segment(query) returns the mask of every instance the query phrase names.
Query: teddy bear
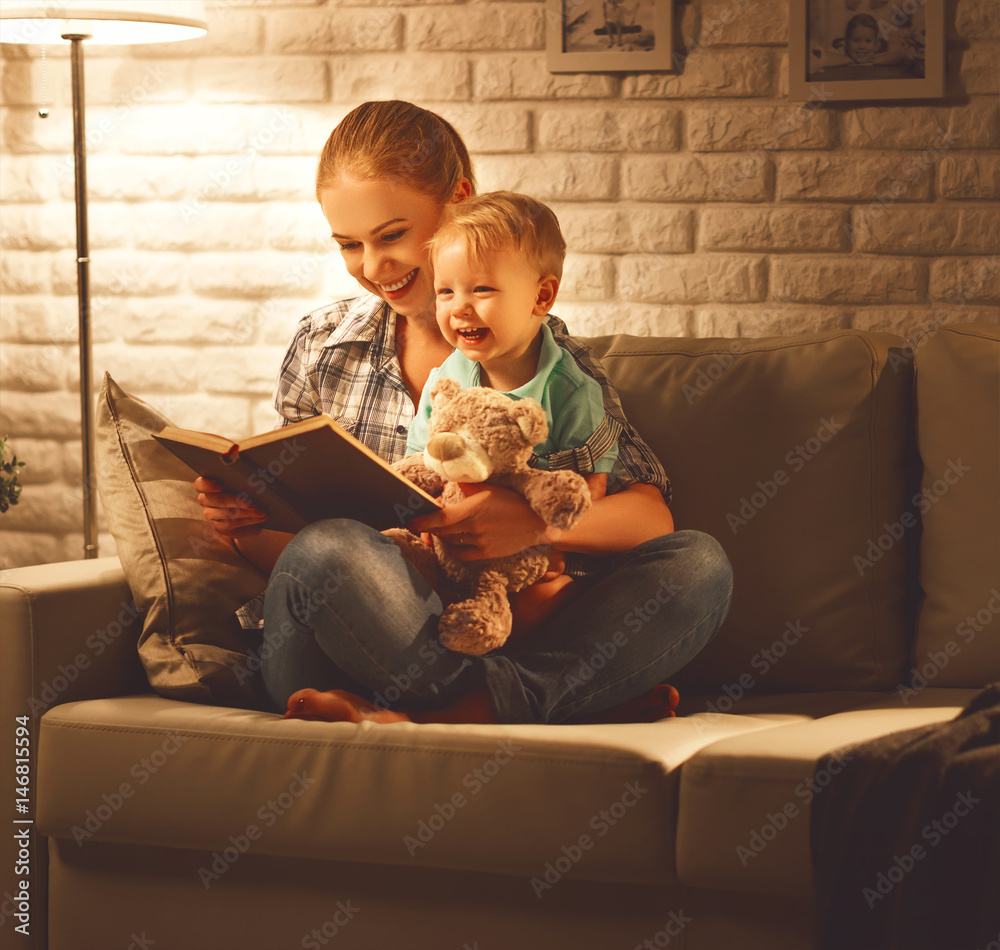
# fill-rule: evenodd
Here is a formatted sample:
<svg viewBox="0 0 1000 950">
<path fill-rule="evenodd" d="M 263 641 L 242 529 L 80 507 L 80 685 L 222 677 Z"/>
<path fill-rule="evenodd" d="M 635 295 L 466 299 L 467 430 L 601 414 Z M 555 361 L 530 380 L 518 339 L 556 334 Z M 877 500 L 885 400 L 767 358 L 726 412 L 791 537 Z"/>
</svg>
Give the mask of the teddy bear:
<svg viewBox="0 0 1000 950">
<path fill-rule="evenodd" d="M 491 483 L 519 492 L 545 524 L 567 530 L 590 508 L 591 495 L 584 477 L 570 470 L 545 471 L 529 467 L 533 447 L 547 439 L 548 427 L 544 410 L 534 399 L 514 399 L 487 387 L 462 388 L 453 380 L 442 378 L 431 389 L 431 413 L 425 451 L 400 459 L 393 467 L 428 493 L 439 497 L 447 505 L 466 498 L 458 483 Z M 546 550 L 530 548 L 513 555 L 464 562 L 454 557 L 440 538 L 433 537 L 433 550 L 405 528 L 385 531 L 436 590 L 449 585 L 458 592 L 447 606 L 439 620 L 439 638 L 445 647 L 464 654 L 481 655 L 501 647 L 510 635 L 512 618 L 508 595 L 536 583 L 549 567 Z"/>
</svg>

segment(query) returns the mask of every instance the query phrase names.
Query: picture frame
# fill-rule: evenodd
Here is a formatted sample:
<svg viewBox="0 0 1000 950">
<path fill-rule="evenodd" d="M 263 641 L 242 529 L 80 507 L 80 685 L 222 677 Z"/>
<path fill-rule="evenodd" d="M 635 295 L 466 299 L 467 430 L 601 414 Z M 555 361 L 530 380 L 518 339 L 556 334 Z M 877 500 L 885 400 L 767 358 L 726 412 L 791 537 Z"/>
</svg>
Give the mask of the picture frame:
<svg viewBox="0 0 1000 950">
<path fill-rule="evenodd" d="M 789 0 L 789 98 L 794 101 L 811 100 L 849 101 L 941 98 L 944 94 L 944 59 L 945 55 L 944 0 Z"/>
<path fill-rule="evenodd" d="M 633 72 L 674 71 L 673 54 L 673 0 L 547 0 L 546 13 L 547 23 L 546 38 L 547 64 L 550 72 Z"/>
</svg>

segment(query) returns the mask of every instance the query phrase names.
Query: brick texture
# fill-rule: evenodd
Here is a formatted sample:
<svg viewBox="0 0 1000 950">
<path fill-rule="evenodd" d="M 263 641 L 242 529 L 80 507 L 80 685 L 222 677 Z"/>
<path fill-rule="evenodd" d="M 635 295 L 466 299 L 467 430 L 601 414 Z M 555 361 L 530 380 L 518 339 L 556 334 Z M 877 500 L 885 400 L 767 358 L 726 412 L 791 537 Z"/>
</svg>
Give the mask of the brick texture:
<svg viewBox="0 0 1000 950">
<path fill-rule="evenodd" d="M 368 98 L 406 98 L 440 112 L 464 134 L 483 188 L 523 190 L 553 204 L 570 247 L 557 310 L 581 336 L 613 333 L 753 337 L 843 328 L 888 330 L 910 339 L 945 322 L 1000 321 L 1000 4 L 993 0 L 946 0 L 948 99 L 796 104 L 787 98 L 788 4 L 785 0 L 675 0 L 674 72 L 550 73 L 544 49 L 548 12 L 543 0 L 210 0 L 208 36 L 179 44 L 88 48 L 86 67 L 89 215 L 95 381 L 105 371 L 181 425 L 244 436 L 273 424 L 270 391 L 287 342 L 301 314 L 354 291 L 312 194 L 316 157 L 332 127 L 354 106 Z M 0 432 L 27 463 L 21 503 L 0 519 L 0 567 L 82 556 L 74 190 L 69 62 L 66 48 L 51 47 L 44 75 L 51 115 L 37 117 L 44 71 L 38 47 L 3 46 L 0 60 Z M 101 552 L 115 550 L 105 530 Z"/>
</svg>

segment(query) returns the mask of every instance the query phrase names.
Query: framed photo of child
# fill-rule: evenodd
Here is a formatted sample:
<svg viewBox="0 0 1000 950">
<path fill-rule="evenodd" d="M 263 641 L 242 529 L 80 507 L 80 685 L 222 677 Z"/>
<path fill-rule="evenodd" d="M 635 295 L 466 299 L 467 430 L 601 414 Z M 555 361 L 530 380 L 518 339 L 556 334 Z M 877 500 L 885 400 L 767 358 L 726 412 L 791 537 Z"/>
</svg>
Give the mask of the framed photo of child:
<svg viewBox="0 0 1000 950">
<path fill-rule="evenodd" d="M 673 71 L 672 15 L 673 0 L 547 0 L 547 63 L 550 72 Z"/>
<path fill-rule="evenodd" d="M 789 97 L 794 100 L 871 100 L 941 98 L 944 94 L 944 0 L 789 0 Z"/>
</svg>

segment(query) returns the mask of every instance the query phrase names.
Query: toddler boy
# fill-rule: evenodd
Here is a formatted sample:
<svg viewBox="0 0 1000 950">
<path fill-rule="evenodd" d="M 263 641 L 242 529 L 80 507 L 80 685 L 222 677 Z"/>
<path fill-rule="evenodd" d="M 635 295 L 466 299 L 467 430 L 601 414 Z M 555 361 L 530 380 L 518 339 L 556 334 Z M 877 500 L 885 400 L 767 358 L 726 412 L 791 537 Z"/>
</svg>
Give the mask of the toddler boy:
<svg viewBox="0 0 1000 950">
<path fill-rule="evenodd" d="M 441 366 L 431 371 L 409 432 L 407 454 L 423 451 L 427 440 L 431 387 L 440 376 L 453 379 L 464 387 L 487 386 L 504 392 L 515 399 L 532 398 L 545 408 L 550 437 L 535 447 L 533 463 L 543 469 L 573 469 L 581 474 L 610 473 L 617 457 L 620 426 L 604 412 L 601 386 L 581 369 L 571 355 L 557 345 L 545 320 L 554 303 L 560 283 L 566 247 L 556 216 L 548 207 L 531 198 L 509 192 L 491 192 L 448 205 L 443 222 L 430 242 L 436 300 L 436 316 L 442 334 L 456 349 Z"/>
</svg>

